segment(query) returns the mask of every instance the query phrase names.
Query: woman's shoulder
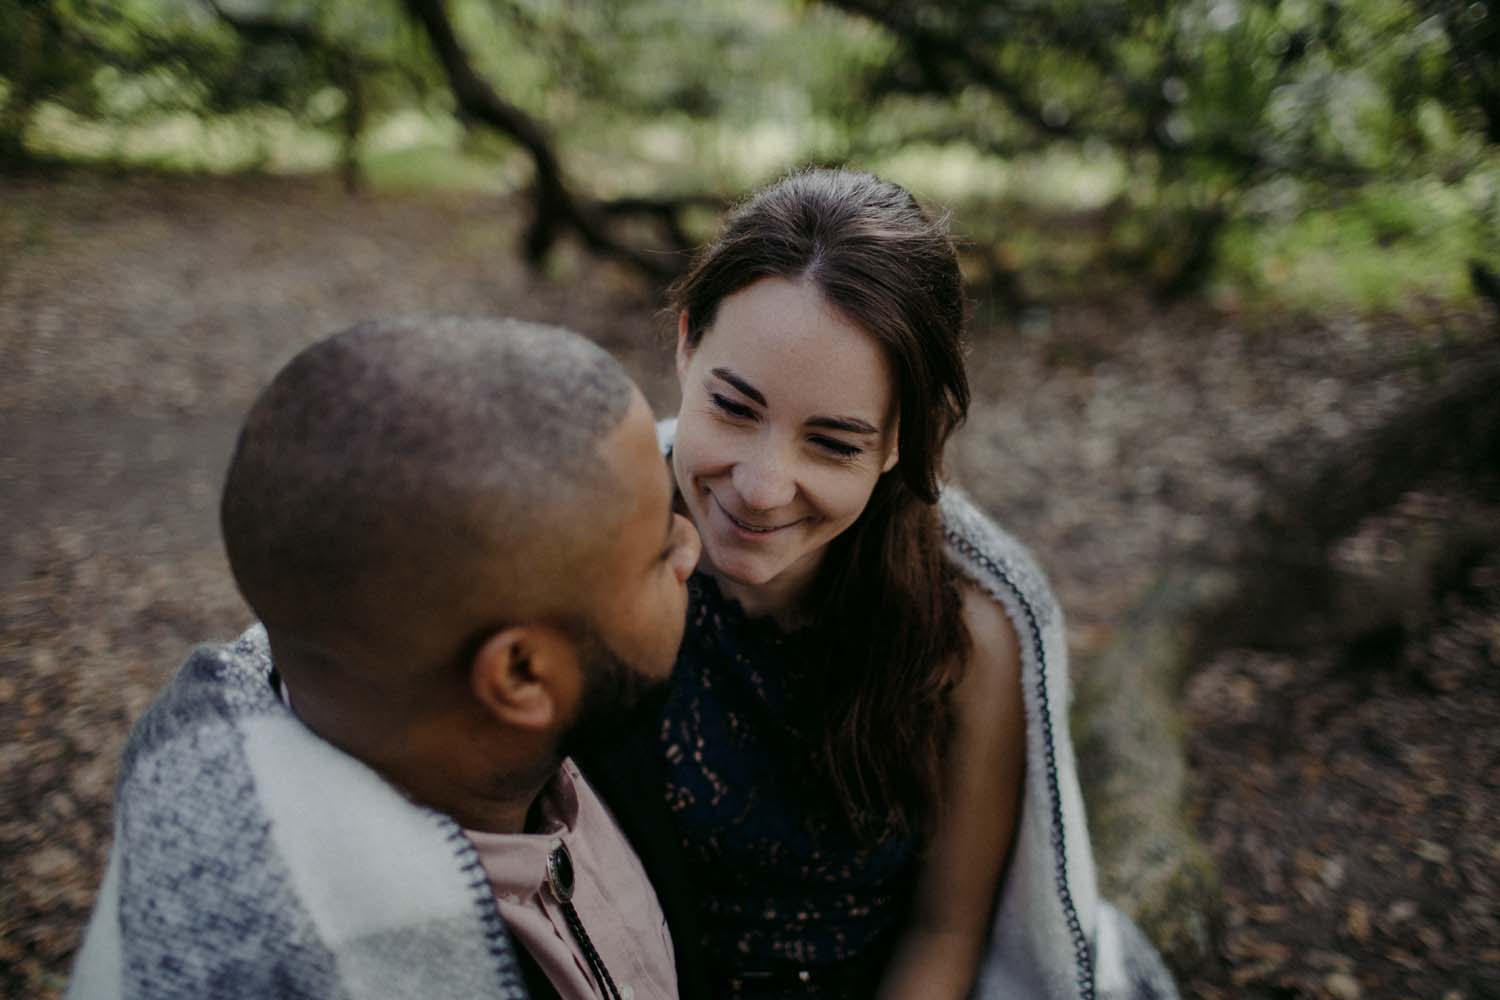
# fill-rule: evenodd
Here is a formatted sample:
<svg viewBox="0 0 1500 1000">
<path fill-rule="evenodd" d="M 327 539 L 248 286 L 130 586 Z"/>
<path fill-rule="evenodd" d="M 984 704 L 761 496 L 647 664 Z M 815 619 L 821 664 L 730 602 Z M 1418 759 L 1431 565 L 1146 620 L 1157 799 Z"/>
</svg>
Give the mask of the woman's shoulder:
<svg viewBox="0 0 1500 1000">
<path fill-rule="evenodd" d="M 968 656 L 958 689 L 960 703 L 978 700 L 993 706 L 997 698 L 1007 702 L 1012 691 L 1018 698 L 1020 690 L 1019 680 L 1022 667 L 1020 642 L 1015 625 L 1007 611 L 985 588 L 969 579 L 960 583 L 963 621 L 970 640 Z"/>
</svg>

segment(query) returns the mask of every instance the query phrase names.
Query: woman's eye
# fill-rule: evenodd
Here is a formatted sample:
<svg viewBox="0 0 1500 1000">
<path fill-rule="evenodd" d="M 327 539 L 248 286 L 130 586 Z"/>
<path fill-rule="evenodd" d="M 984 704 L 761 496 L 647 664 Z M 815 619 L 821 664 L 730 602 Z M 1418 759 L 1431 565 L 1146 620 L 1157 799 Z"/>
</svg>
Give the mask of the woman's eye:
<svg viewBox="0 0 1500 1000">
<path fill-rule="evenodd" d="M 820 437 L 811 438 L 814 443 L 834 456 L 844 459 L 852 459 L 861 454 L 862 448 L 832 439 Z"/>
<path fill-rule="evenodd" d="M 711 398 L 715 405 L 722 411 L 733 417 L 747 419 L 754 417 L 754 412 L 748 407 L 717 393 L 712 393 Z"/>
</svg>

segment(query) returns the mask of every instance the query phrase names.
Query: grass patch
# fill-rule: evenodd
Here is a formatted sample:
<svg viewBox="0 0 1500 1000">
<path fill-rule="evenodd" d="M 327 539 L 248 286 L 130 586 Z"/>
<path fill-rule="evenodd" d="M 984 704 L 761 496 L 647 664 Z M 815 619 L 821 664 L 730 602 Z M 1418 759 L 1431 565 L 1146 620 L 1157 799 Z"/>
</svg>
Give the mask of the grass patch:
<svg viewBox="0 0 1500 1000">
<path fill-rule="evenodd" d="M 1307 211 L 1279 223 L 1264 221 L 1233 225 L 1223 240 L 1223 277 L 1271 304 L 1318 310 L 1332 306 L 1395 311 L 1414 299 L 1466 302 L 1474 298 L 1467 276 L 1467 260 L 1486 253 L 1482 212 L 1459 189 L 1428 180 L 1405 185 L 1377 185 L 1334 208 Z"/>
<path fill-rule="evenodd" d="M 502 194 L 515 190 L 524 180 L 529 168 L 518 161 L 506 163 L 465 154 L 443 145 L 428 143 L 409 147 L 372 152 L 360 157 L 360 163 L 365 178 L 374 189 L 401 192 L 446 191 L 465 191 Z"/>
</svg>

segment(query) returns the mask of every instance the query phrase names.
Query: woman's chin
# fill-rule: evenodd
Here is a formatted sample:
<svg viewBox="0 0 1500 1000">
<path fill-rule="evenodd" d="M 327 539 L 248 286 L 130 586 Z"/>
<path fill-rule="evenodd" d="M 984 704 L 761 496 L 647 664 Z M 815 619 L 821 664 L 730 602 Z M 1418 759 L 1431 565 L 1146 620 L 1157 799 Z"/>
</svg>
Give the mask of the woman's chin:
<svg viewBox="0 0 1500 1000">
<path fill-rule="evenodd" d="M 728 558 L 717 558 L 718 554 L 712 554 L 709 561 L 709 568 L 714 575 L 726 581 L 740 586 L 753 587 L 765 586 L 776 577 L 775 569 L 758 560 L 749 560 L 738 558 L 731 554 Z"/>
</svg>

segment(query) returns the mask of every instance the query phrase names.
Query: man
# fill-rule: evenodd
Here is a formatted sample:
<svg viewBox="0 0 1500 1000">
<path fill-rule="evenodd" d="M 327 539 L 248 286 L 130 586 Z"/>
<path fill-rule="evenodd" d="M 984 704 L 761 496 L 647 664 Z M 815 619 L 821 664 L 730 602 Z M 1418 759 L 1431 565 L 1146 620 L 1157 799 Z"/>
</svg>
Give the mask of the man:
<svg viewBox="0 0 1500 1000">
<path fill-rule="evenodd" d="M 200 647 L 133 731 L 122 762 L 112 858 L 70 990 L 70 997 L 520 997 L 530 993 L 643 1000 L 676 996 L 678 972 L 661 906 L 613 817 L 565 754 L 601 743 L 649 688 L 669 675 L 683 627 L 687 578 L 699 555 L 695 529 L 671 509 L 672 489 L 646 402 L 616 362 L 596 346 L 564 331 L 514 323 L 445 318 L 364 324 L 313 345 L 286 366 L 251 408 L 229 470 L 220 513 L 231 567 L 241 592 L 262 622 L 232 645 Z"/>
</svg>

